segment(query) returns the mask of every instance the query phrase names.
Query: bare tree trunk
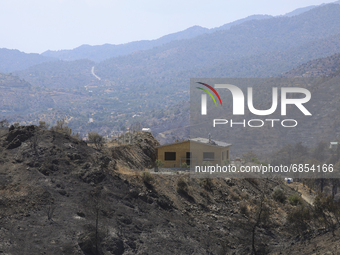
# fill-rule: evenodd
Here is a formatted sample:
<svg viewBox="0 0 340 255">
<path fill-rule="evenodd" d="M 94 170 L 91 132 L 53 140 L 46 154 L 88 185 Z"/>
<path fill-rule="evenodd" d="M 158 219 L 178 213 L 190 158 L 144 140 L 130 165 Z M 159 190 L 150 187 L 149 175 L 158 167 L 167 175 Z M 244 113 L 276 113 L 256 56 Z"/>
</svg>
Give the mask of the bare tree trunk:
<svg viewBox="0 0 340 255">
<path fill-rule="evenodd" d="M 96 211 L 96 225 L 95 229 L 96 227 L 95 238 L 96 254 L 97 255 L 99 255 L 98 246 L 98 231 L 99 215 L 99 208 L 97 208 Z"/>
<path fill-rule="evenodd" d="M 257 255 L 255 244 L 255 235 L 256 229 L 259 225 L 261 220 L 261 215 L 263 208 L 263 201 L 264 197 L 261 197 L 260 204 L 259 213 L 255 223 L 252 229 L 252 254 Z"/>
<path fill-rule="evenodd" d="M 320 192 L 323 193 L 324 187 L 324 178 L 321 178 L 320 183 Z"/>
</svg>

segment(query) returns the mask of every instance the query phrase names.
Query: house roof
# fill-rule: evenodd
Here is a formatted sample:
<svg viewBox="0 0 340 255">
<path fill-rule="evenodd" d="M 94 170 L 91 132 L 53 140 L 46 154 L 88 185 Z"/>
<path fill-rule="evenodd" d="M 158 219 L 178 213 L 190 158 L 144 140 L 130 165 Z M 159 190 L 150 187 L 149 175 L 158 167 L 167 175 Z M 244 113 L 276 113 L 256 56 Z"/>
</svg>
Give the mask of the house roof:
<svg viewBox="0 0 340 255">
<path fill-rule="evenodd" d="M 198 138 L 193 138 L 188 140 L 176 142 L 163 145 L 159 146 L 157 146 L 157 148 L 171 145 L 176 144 L 178 144 L 186 142 L 195 142 L 204 144 L 212 146 L 221 147 L 228 147 L 232 145 L 233 144 L 222 142 L 223 141 L 218 141 L 211 139 L 209 143 L 209 139 L 205 138 L 196 137 Z"/>
<path fill-rule="evenodd" d="M 211 145 L 213 145 L 221 147 L 228 147 L 232 145 L 232 144 L 220 141 L 218 141 L 211 139 L 209 143 L 209 139 L 205 138 L 194 138 L 189 140 L 192 141 L 206 144 Z"/>
</svg>

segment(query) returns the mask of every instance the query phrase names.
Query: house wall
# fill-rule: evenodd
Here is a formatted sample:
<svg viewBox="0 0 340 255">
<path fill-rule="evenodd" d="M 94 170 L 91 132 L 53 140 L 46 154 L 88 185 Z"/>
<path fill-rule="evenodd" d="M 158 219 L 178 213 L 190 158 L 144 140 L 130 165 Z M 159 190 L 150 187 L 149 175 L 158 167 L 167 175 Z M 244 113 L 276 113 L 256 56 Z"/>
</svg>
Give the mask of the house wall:
<svg viewBox="0 0 340 255">
<path fill-rule="evenodd" d="M 203 160 L 203 152 L 214 152 L 214 160 L 209 160 L 210 165 L 218 164 L 222 165 L 224 160 L 230 160 L 230 147 L 223 148 L 211 145 L 204 144 L 195 142 L 185 141 L 187 142 L 181 142 L 158 147 L 158 159 L 164 163 L 164 167 L 180 167 L 186 160 L 186 153 L 190 151 L 190 145 L 191 147 L 192 156 L 191 160 L 192 164 L 202 164 Z M 176 152 L 176 160 L 165 160 L 165 152 Z M 223 151 L 223 155 L 222 154 Z M 222 157 L 223 156 L 223 160 Z"/>
<path fill-rule="evenodd" d="M 190 143 L 191 142 L 187 141 L 186 142 L 182 142 L 174 144 L 166 145 L 167 146 L 158 147 L 158 159 L 162 161 L 164 164 L 163 168 L 164 167 L 181 167 L 181 163 L 184 163 L 185 161 L 187 151 L 188 152 L 190 152 Z M 165 159 L 165 152 L 176 152 L 176 159 L 175 161 L 171 160 L 167 161 Z M 181 162 L 181 158 L 182 158 L 182 162 Z"/>
<path fill-rule="evenodd" d="M 217 165 L 215 164 L 223 165 L 223 161 L 227 159 L 230 160 L 230 147 L 223 147 L 223 148 L 211 145 L 199 143 L 192 142 L 191 144 L 192 146 L 191 150 L 193 155 L 193 157 L 197 158 L 197 160 L 196 164 L 201 165 L 205 163 L 203 162 L 208 162 L 212 165 Z M 204 153 L 205 152 L 214 152 L 214 160 L 205 161 L 203 157 Z"/>
</svg>

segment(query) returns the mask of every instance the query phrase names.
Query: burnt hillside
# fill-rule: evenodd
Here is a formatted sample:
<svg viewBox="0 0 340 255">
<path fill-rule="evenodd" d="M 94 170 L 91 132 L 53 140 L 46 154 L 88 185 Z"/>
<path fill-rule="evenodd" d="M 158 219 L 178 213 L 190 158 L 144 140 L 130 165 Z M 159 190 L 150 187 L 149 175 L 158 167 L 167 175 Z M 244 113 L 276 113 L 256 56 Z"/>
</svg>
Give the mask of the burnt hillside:
<svg viewBox="0 0 340 255">
<path fill-rule="evenodd" d="M 296 194 L 294 190 L 277 180 L 245 179 L 192 179 L 187 175 L 176 174 L 172 175 L 141 174 L 141 171 L 130 169 L 111 158 L 111 155 L 97 150 L 80 141 L 65 134 L 41 129 L 35 126 L 21 126 L 0 137 L 0 254 L 73 254 L 85 255 L 98 254 L 222 254 L 251 254 L 251 240 L 252 232 L 255 228 L 255 246 L 259 254 L 284 252 L 292 243 L 301 242 L 287 222 L 287 212 L 295 206 L 274 201 L 271 194 L 278 185 L 288 195 Z M 264 212 L 259 220 L 257 216 L 260 209 Z"/>
</svg>

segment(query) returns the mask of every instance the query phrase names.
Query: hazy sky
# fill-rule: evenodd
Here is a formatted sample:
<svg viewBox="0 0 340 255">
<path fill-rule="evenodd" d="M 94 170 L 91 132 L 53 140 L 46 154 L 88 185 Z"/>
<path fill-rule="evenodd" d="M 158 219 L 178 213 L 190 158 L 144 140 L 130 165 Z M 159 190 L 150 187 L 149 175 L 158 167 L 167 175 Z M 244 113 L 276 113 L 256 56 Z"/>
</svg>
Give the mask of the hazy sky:
<svg viewBox="0 0 340 255">
<path fill-rule="evenodd" d="M 38 53 L 48 50 L 72 49 L 83 44 L 98 45 L 107 43 L 116 44 L 145 39 L 155 39 L 167 34 L 183 30 L 191 26 L 196 25 L 211 28 L 254 14 L 264 14 L 277 15 L 284 14 L 298 8 L 313 5 L 334 2 L 335 0 L 251 0 L 239 0 L 235 1 L 225 0 L 175 0 L 169 1 L 153 0 L 29 0 L 0 0 L 0 12 L 1 32 L 0 48 L 17 49 L 29 53 L 33 52 Z"/>
</svg>

